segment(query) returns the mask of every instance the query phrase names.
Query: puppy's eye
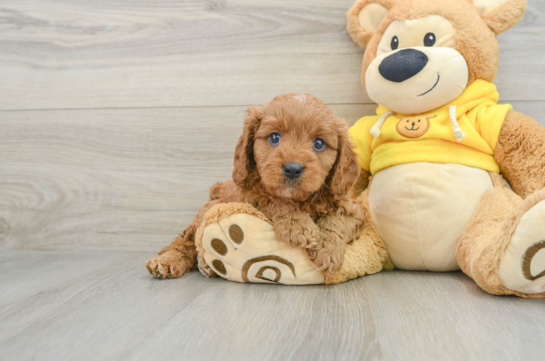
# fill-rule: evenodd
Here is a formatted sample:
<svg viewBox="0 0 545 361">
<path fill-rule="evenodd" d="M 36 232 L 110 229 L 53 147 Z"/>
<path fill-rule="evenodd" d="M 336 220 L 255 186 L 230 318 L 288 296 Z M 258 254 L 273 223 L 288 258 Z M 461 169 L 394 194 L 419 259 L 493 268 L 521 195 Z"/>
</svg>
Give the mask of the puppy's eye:
<svg viewBox="0 0 545 361">
<path fill-rule="evenodd" d="M 399 40 L 397 36 L 394 36 L 391 41 L 391 48 L 392 50 L 396 50 L 399 46 Z"/>
<path fill-rule="evenodd" d="M 274 146 L 278 145 L 281 139 L 281 137 L 280 133 L 276 132 L 274 133 L 272 133 L 269 137 L 269 141 L 272 146 Z"/>
<path fill-rule="evenodd" d="M 427 33 L 424 38 L 424 45 L 428 47 L 430 47 L 434 45 L 436 41 L 436 38 L 434 33 Z"/>
<path fill-rule="evenodd" d="M 319 152 L 325 149 L 325 143 L 323 139 L 319 138 L 315 138 L 313 142 L 313 148 L 314 150 Z"/>
</svg>

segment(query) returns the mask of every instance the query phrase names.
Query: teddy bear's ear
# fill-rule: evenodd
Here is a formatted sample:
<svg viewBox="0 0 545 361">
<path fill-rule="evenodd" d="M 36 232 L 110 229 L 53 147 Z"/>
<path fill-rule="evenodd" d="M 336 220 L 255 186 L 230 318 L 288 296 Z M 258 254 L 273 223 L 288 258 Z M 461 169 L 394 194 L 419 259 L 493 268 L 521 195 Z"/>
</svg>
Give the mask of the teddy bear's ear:
<svg viewBox="0 0 545 361">
<path fill-rule="evenodd" d="M 497 35 L 507 30 L 519 22 L 525 14 L 527 6 L 527 0 L 473 0 L 474 5 L 481 16 L 490 29 Z"/>
<path fill-rule="evenodd" d="M 377 30 L 382 20 L 391 8 L 395 4 L 396 0 L 357 0 L 348 13 L 348 18 L 347 29 L 353 40 L 364 49 L 376 30 Z"/>
</svg>

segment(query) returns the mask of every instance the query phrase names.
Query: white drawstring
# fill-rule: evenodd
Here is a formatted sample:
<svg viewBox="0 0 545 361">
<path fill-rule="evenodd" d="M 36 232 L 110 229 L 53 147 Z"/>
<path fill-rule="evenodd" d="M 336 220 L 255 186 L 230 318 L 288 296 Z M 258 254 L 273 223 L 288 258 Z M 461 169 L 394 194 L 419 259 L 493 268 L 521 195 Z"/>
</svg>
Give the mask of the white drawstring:
<svg viewBox="0 0 545 361">
<path fill-rule="evenodd" d="M 377 138 L 380 136 L 381 132 L 381 128 L 388 116 L 389 116 L 394 112 L 390 111 L 386 111 L 373 126 L 370 130 L 370 132 L 373 136 L 373 137 Z"/>
<path fill-rule="evenodd" d="M 457 106 L 452 104 L 449 108 L 449 116 L 453 129 L 453 133 L 458 142 L 462 141 L 466 138 L 466 134 L 461 129 L 457 120 Z M 389 116 L 394 112 L 391 111 L 386 111 L 378 120 L 373 126 L 370 130 L 370 133 L 376 138 L 380 137 L 381 132 L 381 128 L 384 123 Z"/>
<path fill-rule="evenodd" d="M 450 119 L 453 129 L 454 136 L 458 141 L 459 142 L 466 138 L 466 134 L 461 129 L 457 120 L 457 106 L 452 104 L 449 108 L 449 115 Z"/>
</svg>

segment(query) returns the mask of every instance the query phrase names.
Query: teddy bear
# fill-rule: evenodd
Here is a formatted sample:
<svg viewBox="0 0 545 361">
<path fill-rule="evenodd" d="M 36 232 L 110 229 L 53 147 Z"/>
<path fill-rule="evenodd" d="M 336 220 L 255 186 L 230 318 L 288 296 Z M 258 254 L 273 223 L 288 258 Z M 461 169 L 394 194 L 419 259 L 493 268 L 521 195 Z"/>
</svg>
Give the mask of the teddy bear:
<svg viewBox="0 0 545 361">
<path fill-rule="evenodd" d="M 524 16 L 527 0 L 358 0 L 348 13 L 348 31 L 355 42 L 366 49 L 362 69 L 362 82 L 370 98 L 379 104 L 375 115 L 362 118 L 350 129 L 362 171 L 358 189 L 367 193 L 369 210 L 377 232 L 396 268 L 408 270 L 451 271 L 461 269 L 487 292 L 500 295 L 512 294 L 524 297 L 545 297 L 545 129 L 534 120 L 513 110 L 511 105 L 498 105 L 499 95 L 493 83 L 499 62 L 499 49 L 496 36 L 512 27 Z"/>
<path fill-rule="evenodd" d="M 511 105 L 498 104 L 499 95 L 493 82 L 498 67 L 499 47 L 496 36 L 512 27 L 523 18 L 527 5 L 526 0 L 357 0 L 348 13 L 348 32 L 356 43 L 366 49 L 363 60 L 361 80 L 370 98 L 378 104 L 376 114 L 362 118 L 349 130 L 362 172 L 353 193 L 364 214 L 364 226 L 359 238 L 347 246 L 342 268 L 333 275 L 317 271 L 305 251 L 276 241 L 270 220 L 250 205 L 238 203 L 217 204 L 206 214 L 195 239 L 200 268 L 208 276 L 219 276 L 233 281 L 292 284 L 334 284 L 392 268 L 441 272 L 461 270 L 487 292 L 498 295 L 515 295 L 528 298 L 545 297 L 545 129 L 535 120 L 513 110 Z M 223 257 L 213 249 L 213 239 L 223 239 L 231 250 Z M 222 272 L 214 272 L 214 263 L 223 265 Z"/>
</svg>

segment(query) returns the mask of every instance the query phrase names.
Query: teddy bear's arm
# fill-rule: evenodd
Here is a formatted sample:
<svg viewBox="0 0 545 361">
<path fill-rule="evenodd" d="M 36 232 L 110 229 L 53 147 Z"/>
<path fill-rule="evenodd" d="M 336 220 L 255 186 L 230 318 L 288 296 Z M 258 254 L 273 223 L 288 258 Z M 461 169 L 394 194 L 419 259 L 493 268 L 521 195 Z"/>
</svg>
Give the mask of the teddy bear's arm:
<svg viewBox="0 0 545 361">
<path fill-rule="evenodd" d="M 511 110 L 508 112 L 500 133 L 495 151 L 495 158 L 500 167 L 501 172 L 509 182 L 514 191 L 522 197 L 525 198 L 538 190 L 545 188 L 545 128 L 531 118 L 523 114 Z"/>
</svg>

